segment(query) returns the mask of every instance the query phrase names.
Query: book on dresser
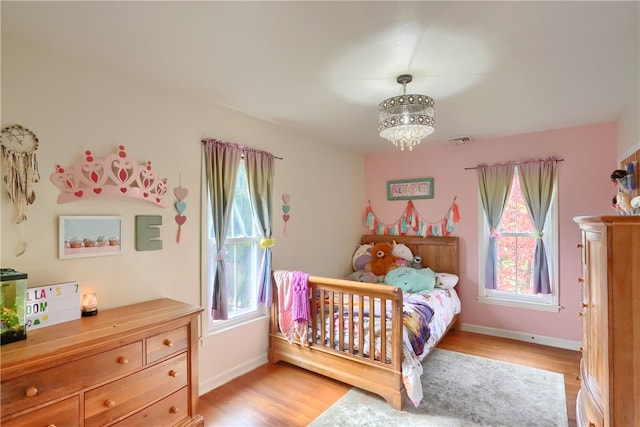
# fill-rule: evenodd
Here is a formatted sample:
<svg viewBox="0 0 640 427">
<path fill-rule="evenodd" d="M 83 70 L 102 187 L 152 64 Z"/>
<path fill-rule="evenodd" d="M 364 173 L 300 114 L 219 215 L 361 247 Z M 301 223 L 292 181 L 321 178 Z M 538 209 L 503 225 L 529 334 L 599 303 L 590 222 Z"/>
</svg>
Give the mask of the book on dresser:
<svg viewBox="0 0 640 427">
<path fill-rule="evenodd" d="M 582 302 L 580 314 L 583 320 L 583 333 L 580 387 L 576 403 L 577 422 L 580 427 L 631 427 L 640 426 L 640 216 L 574 217 L 581 231 L 581 241 L 578 245 L 582 252 L 582 277 L 578 280 L 582 287 Z"/>
<path fill-rule="evenodd" d="M 0 424 L 4 427 L 45 425 L 66 426 L 102 426 L 106 425 L 129 426 L 204 426 L 204 419 L 197 414 L 198 393 L 197 318 L 202 308 L 169 299 L 159 299 L 141 303 L 104 310 L 97 315 L 78 319 L 29 332 L 26 340 L 1 346 L 1 415 Z"/>
</svg>

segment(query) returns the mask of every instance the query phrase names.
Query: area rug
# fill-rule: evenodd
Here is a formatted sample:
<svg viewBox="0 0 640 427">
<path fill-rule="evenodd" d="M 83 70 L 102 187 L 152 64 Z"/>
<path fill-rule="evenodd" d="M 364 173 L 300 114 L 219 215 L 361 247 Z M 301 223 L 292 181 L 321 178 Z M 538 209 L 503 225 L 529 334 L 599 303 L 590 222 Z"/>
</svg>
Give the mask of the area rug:
<svg viewBox="0 0 640 427">
<path fill-rule="evenodd" d="M 436 349 L 423 361 L 424 373 L 422 379 L 424 398 L 416 409 L 406 396 L 403 412 L 395 410 L 381 397 L 354 387 L 344 396 L 311 423 L 310 427 L 364 426 L 369 427 L 413 426 L 430 427 L 478 426 L 531 427 L 566 427 L 568 423 L 563 375 L 547 371 L 441 349 Z"/>
</svg>

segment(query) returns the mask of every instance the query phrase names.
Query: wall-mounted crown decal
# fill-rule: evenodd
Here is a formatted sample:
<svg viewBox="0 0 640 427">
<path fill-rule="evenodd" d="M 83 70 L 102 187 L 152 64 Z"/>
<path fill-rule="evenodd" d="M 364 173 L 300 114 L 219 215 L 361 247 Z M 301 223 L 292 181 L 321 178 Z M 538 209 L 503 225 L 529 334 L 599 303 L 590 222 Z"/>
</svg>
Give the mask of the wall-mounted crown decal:
<svg viewBox="0 0 640 427">
<path fill-rule="evenodd" d="M 61 190 L 57 200 L 58 204 L 102 196 L 116 196 L 142 199 L 165 208 L 163 197 L 167 191 L 167 178 L 158 179 L 152 171 L 151 162 L 139 163 L 135 160 L 128 158 L 124 146 L 120 145 L 117 152 L 109 155 L 102 159 L 94 157 L 91 151 L 85 151 L 85 157 L 66 168 L 56 164 L 56 169 L 50 178 L 54 185 Z"/>
</svg>

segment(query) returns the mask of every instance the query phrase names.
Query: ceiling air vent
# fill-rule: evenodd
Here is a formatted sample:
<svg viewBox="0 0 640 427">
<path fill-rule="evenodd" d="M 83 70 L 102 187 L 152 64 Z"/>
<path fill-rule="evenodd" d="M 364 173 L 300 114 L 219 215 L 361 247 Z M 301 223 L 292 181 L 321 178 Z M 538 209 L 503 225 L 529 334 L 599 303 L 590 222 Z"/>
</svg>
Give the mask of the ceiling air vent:
<svg viewBox="0 0 640 427">
<path fill-rule="evenodd" d="M 468 136 L 461 136 L 457 137 L 454 137 L 446 139 L 449 143 L 459 145 L 468 143 L 472 141 L 472 138 Z"/>
</svg>

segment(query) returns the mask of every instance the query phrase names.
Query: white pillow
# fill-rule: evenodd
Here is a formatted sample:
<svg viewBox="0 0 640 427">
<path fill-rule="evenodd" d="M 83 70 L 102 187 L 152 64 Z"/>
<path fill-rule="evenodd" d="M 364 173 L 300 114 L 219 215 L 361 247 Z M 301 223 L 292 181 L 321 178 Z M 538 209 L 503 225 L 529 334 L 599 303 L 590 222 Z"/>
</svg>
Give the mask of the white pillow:
<svg viewBox="0 0 640 427">
<path fill-rule="evenodd" d="M 459 278 L 458 276 L 453 274 L 447 273 L 435 273 L 436 284 L 435 286 L 440 288 L 447 289 L 453 289 L 457 285 Z"/>
</svg>

